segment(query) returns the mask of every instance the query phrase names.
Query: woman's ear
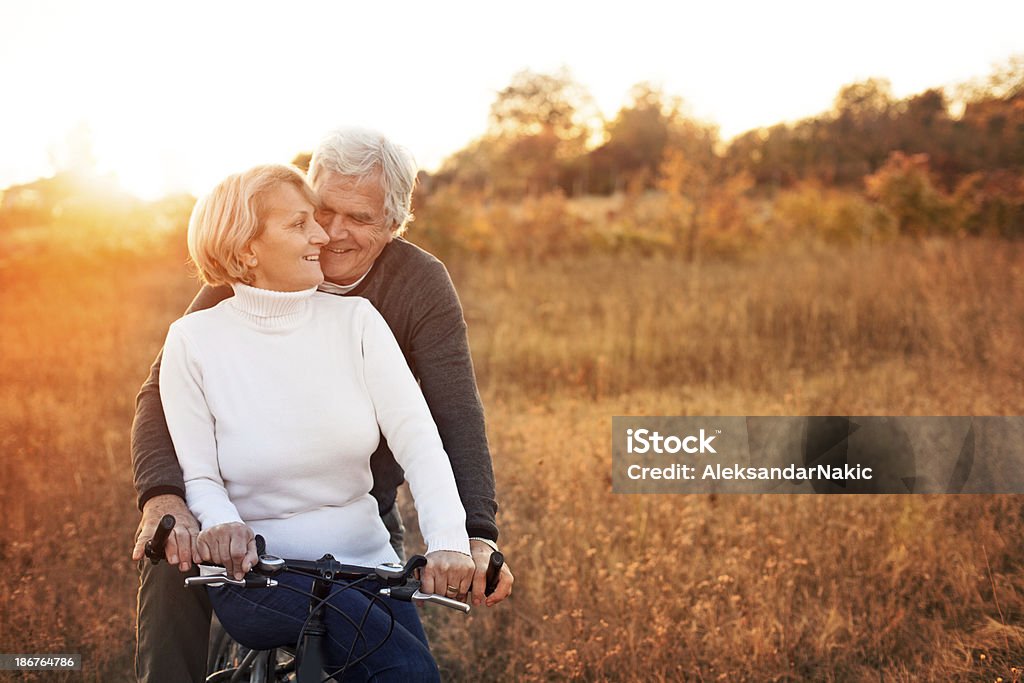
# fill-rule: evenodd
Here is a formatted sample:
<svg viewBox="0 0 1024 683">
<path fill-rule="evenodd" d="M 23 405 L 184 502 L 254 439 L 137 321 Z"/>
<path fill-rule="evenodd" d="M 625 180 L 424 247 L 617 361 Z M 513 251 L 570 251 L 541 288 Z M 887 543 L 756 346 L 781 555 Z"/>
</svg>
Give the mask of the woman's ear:
<svg viewBox="0 0 1024 683">
<path fill-rule="evenodd" d="M 240 259 L 247 267 L 252 268 L 258 266 L 258 257 L 252 245 L 252 241 L 243 247 L 240 253 Z"/>
</svg>

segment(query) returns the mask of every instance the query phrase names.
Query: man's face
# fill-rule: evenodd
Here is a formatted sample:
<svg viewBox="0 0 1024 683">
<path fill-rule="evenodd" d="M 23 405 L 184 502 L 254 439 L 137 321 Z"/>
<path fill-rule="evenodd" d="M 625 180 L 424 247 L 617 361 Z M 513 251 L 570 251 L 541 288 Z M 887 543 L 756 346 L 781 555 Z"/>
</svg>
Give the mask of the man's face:
<svg viewBox="0 0 1024 683">
<path fill-rule="evenodd" d="M 330 241 L 321 251 L 320 264 L 326 280 L 339 285 L 352 284 L 367 272 L 393 236 L 392 225 L 386 224 L 384 214 L 384 196 L 378 172 L 362 179 L 327 171 L 321 176 L 315 189 L 322 203 L 316 214 L 316 220 L 326 232 Z"/>
</svg>

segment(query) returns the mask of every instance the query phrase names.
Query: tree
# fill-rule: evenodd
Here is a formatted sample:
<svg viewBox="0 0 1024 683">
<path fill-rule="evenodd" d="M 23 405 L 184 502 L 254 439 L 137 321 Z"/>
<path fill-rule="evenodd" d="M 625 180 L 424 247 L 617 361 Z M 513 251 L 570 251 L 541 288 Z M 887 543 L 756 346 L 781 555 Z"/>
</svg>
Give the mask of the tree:
<svg viewBox="0 0 1024 683">
<path fill-rule="evenodd" d="M 833 109 L 834 122 L 832 142 L 834 146 L 835 180 L 841 184 L 852 184 L 880 167 L 894 148 L 893 129 L 890 125 L 895 103 L 890 82 L 886 79 L 873 78 L 841 87 L 836 97 Z"/>
<path fill-rule="evenodd" d="M 628 183 L 635 181 L 646 187 L 654 187 L 667 149 L 674 146 L 692 163 L 708 168 L 714 156 L 714 147 L 717 141 L 717 130 L 685 116 L 681 98 L 667 95 L 658 87 L 642 81 L 631 88 L 628 101 L 608 127 L 608 141 L 592 154 L 594 174 L 598 182 L 598 188 L 606 192 L 622 190 Z"/>
<path fill-rule="evenodd" d="M 463 190 L 491 192 L 493 181 L 500 154 L 498 140 L 491 137 L 481 137 L 471 142 L 467 146 L 447 157 L 438 172 L 432 178 L 432 183 L 437 186 L 453 185 Z"/>
<path fill-rule="evenodd" d="M 599 120 L 598 111 L 591 97 L 584 87 L 574 81 L 566 68 L 554 74 L 541 74 L 526 70 L 516 74 L 509 86 L 500 91 L 491 108 L 487 140 L 482 146 L 491 156 L 491 168 L 497 188 L 506 192 L 538 194 L 559 188 L 563 172 L 574 160 L 583 154 Z"/>
<path fill-rule="evenodd" d="M 924 235 L 949 233 L 953 228 L 952 201 L 935 186 L 932 178 L 927 155 L 923 154 L 908 156 L 900 152 L 894 152 L 880 170 L 864 179 L 868 195 L 892 214 L 901 233 L 919 237 Z"/>
<path fill-rule="evenodd" d="M 958 128 L 962 151 L 971 161 L 966 165 L 968 171 L 978 171 L 998 169 L 1012 169 L 1018 173 L 1024 173 L 1024 53 L 1010 58 L 1006 63 L 997 66 L 984 83 L 965 86 L 964 90 L 969 94 Z"/>
<path fill-rule="evenodd" d="M 867 80 L 846 85 L 841 88 L 835 99 L 833 109 L 839 119 L 846 119 L 857 125 L 867 125 L 887 115 L 894 103 L 891 85 L 889 79 L 871 78 Z"/>
</svg>

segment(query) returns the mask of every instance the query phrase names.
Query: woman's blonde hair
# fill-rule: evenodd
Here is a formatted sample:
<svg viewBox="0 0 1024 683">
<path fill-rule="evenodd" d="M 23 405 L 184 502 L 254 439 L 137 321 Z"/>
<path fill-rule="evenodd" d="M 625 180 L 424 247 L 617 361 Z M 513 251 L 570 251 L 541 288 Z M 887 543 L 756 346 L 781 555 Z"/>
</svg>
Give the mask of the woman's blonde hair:
<svg viewBox="0 0 1024 683">
<path fill-rule="evenodd" d="M 300 172 L 294 167 L 274 164 L 258 166 L 243 172 L 228 176 L 194 206 L 187 231 L 187 243 L 190 256 L 204 282 L 211 285 L 221 285 L 239 282 L 251 284 L 252 275 L 242 256 L 243 249 L 261 234 L 264 228 L 265 208 L 263 202 L 266 195 L 282 183 L 290 184 L 298 189 L 314 206 L 318 206 L 318 199 Z"/>
</svg>

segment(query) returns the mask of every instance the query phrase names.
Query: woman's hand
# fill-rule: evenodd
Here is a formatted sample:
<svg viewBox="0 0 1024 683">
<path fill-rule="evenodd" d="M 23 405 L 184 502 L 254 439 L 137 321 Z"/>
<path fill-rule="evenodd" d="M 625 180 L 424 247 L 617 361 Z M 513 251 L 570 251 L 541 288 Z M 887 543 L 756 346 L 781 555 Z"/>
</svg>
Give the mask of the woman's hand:
<svg viewBox="0 0 1024 683">
<path fill-rule="evenodd" d="M 240 580 L 258 561 L 254 531 L 243 523 L 236 522 L 217 525 L 200 532 L 197 542 L 199 553 L 203 561 L 224 566 L 228 575 Z"/>
<path fill-rule="evenodd" d="M 464 601 L 472 586 L 472 582 L 475 570 L 475 564 L 470 556 L 455 551 L 435 551 L 426 555 L 427 565 L 421 571 L 421 590 L 425 593 L 432 593 Z"/>
</svg>

